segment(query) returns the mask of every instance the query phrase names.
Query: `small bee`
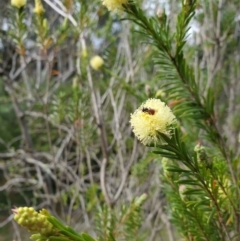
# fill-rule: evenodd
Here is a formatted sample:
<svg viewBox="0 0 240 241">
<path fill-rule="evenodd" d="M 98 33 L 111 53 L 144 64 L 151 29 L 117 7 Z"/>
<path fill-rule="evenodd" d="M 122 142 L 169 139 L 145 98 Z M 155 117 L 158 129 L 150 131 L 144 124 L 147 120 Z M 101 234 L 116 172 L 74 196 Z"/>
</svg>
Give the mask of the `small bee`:
<svg viewBox="0 0 240 241">
<path fill-rule="evenodd" d="M 148 113 L 150 115 L 154 115 L 155 114 L 155 110 L 150 108 L 143 107 L 142 110 L 142 112 Z"/>
</svg>

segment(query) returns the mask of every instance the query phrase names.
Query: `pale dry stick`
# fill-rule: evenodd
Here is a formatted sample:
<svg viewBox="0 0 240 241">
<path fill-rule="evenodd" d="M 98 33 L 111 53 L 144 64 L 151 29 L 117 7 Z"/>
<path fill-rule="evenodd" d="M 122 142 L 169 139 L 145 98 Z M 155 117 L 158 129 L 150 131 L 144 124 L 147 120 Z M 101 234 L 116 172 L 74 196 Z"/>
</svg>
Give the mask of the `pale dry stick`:
<svg viewBox="0 0 240 241">
<path fill-rule="evenodd" d="M 13 158 L 15 156 L 15 152 L 11 152 L 7 153 L 0 153 L 0 158 Z M 0 167 L 1 169 L 1 164 Z"/>
<path fill-rule="evenodd" d="M 126 168 L 123 165 L 122 170 L 123 170 L 122 173 L 121 181 L 116 193 L 113 200 L 113 203 L 116 203 L 122 192 L 126 182 L 129 175 L 129 172 L 133 163 L 134 163 L 136 154 L 137 152 L 137 141 L 135 138 L 134 143 L 134 145 L 131 157 L 129 162 Z M 120 89 L 117 93 L 115 98 L 120 98 L 120 103 L 118 108 L 115 108 L 116 114 L 115 113 L 115 118 L 120 118 L 120 116 L 124 106 L 126 93 Z M 131 75 L 132 74 L 127 74 L 127 81 L 128 83 L 129 78 Z M 120 139 L 121 143 L 123 140 L 124 139 Z M 111 99 L 113 102 L 113 95 Z M 119 126 L 119 132 L 120 130 L 120 124 Z M 111 80 L 112 84 L 114 83 Z M 118 120 L 117 122 L 119 122 Z M 121 136 L 122 138 L 122 135 Z"/>
<path fill-rule="evenodd" d="M 91 160 L 90 154 L 87 148 L 85 150 L 87 162 L 88 170 L 90 178 L 90 182 L 93 186 L 94 182 L 92 169 Z"/>
<path fill-rule="evenodd" d="M 126 58 L 128 62 L 127 65 L 128 67 L 129 65 L 129 77 L 130 75 L 129 81 L 131 78 L 132 82 L 134 77 L 134 72 L 132 56 L 131 51 L 132 53 L 128 39 L 128 35 L 130 34 L 130 26 L 127 22 L 123 28 L 123 38 L 122 38 L 125 48 L 125 53 L 127 58 Z"/>
<path fill-rule="evenodd" d="M 15 80 L 25 69 L 32 60 L 33 59 L 29 56 L 26 57 L 24 61 L 17 70 L 15 70 L 16 66 L 16 61 L 17 63 L 16 57 L 17 59 L 18 55 L 19 54 L 15 53 L 12 59 L 12 66 L 11 70 L 9 74 L 9 78 L 12 80 Z"/>
<path fill-rule="evenodd" d="M 69 217 L 73 217 L 72 216 L 73 207 L 75 203 L 78 196 L 79 194 L 80 196 L 79 190 L 75 190 L 75 191 L 71 197 L 71 200 L 68 208 L 68 212 L 67 216 Z M 71 218 L 67 219 L 67 224 L 70 225 L 71 225 L 70 220 L 71 222 Z"/>
<path fill-rule="evenodd" d="M 106 167 L 108 162 L 106 158 L 103 158 L 102 160 L 100 172 L 100 178 L 101 188 L 106 201 L 109 206 L 112 206 L 112 202 L 109 196 L 108 191 L 106 185 Z"/>
<path fill-rule="evenodd" d="M 82 49 L 86 49 L 86 43 L 84 37 L 84 31 L 82 31 L 79 35 L 78 41 L 77 44 L 77 50 L 80 54 L 81 49 L 81 45 L 82 47 Z M 80 76 L 82 75 L 81 68 L 81 60 L 80 55 L 79 53 L 77 56 L 76 62 L 76 66 L 75 66 L 77 74 Z"/>
<path fill-rule="evenodd" d="M 213 29 L 213 27 L 214 19 L 213 19 L 211 14 L 206 14 L 210 11 L 211 13 L 213 11 L 211 3 L 209 1 L 209 5 L 211 5 L 211 12 L 209 9 L 206 4 L 203 4 L 203 9 L 205 13 L 204 20 L 203 28 L 199 33 L 201 37 L 202 35 L 203 42 L 206 38 L 210 39 L 208 41 L 213 45 L 215 44 L 215 40 L 214 42 L 211 37 L 207 37 L 207 33 L 206 35 L 205 32 L 208 32 L 209 28 Z M 207 61 L 207 59 L 209 59 L 210 52 L 209 54 L 208 50 L 208 46 L 205 46 L 205 53 L 206 53 L 203 57 L 203 59 L 206 58 L 206 63 Z M 208 74 L 209 72 L 210 67 L 207 63 L 205 64 L 207 69 L 208 69 Z M 204 87 L 203 91 L 206 93 L 206 88 Z M 209 84 L 209 78 L 208 80 L 208 86 Z"/>
<path fill-rule="evenodd" d="M 204 39 L 210 40 L 210 41 L 213 45 L 212 52 L 209 51 L 208 56 L 208 60 L 210 57 L 210 59 L 207 64 L 208 72 L 208 76 L 207 83 L 205 89 L 205 96 L 207 92 L 207 91 L 212 84 L 212 82 L 214 78 L 217 73 L 221 68 L 225 50 L 226 50 L 226 44 L 223 43 L 227 40 L 227 38 L 228 34 L 230 25 L 225 31 L 225 33 L 221 33 L 221 28 L 223 5 L 223 0 L 218 1 L 218 7 L 217 18 L 215 26 L 214 25 L 215 33 L 214 40 L 210 39 L 205 33 L 205 29 L 202 29 L 204 30 L 199 32 L 203 34 L 205 34 Z M 205 22 L 205 26 L 208 26 L 207 30 L 209 30 L 209 22 Z M 211 7 L 212 12 L 213 11 L 213 9 L 212 2 L 210 3 Z M 214 18 L 213 20 L 212 18 L 213 23 L 215 22 Z M 211 16 L 214 16 L 213 12 L 212 13 Z M 208 47 L 205 48 L 208 49 Z"/>
<path fill-rule="evenodd" d="M 219 39 L 220 39 L 221 35 L 221 24 L 222 16 L 223 4 L 223 0 L 219 0 L 218 5 L 217 19 L 216 26 L 216 30 L 215 28 L 216 34 L 216 38 Z"/>
<path fill-rule="evenodd" d="M 29 116 L 31 116 L 37 118 L 42 118 L 47 121 L 53 126 L 58 128 L 59 129 L 64 131 L 70 134 L 71 133 L 71 129 L 67 128 L 69 127 L 63 126 L 65 125 L 58 124 L 53 120 L 46 115 L 40 112 L 30 111 L 26 111 L 25 110 L 24 115 Z"/>
<path fill-rule="evenodd" d="M 20 231 L 19 230 L 19 226 L 16 222 L 16 221 L 12 219 L 12 221 L 11 219 L 14 230 L 13 236 L 13 240 L 22 241 Z"/>
<path fill-rule="evenodd" d="M 64 194 L 75 187 L 76 184 L 74 182 L 73 184 L 69 184 L 64 187 L 59 191 L 57 191 L 53 194 L 46 194 L 38 193 L 38 197 L 44 199 L 48 199 L 48 198 L 54 202 L 60 198 L 62 198 L 63 194 Z M 48 203 L 50 202 L 45 201 Z"/>
<path fill-rule="evenodd" d="M 239 80 L 235 81 L 235 79 L 234 78 L 230 78 L 230 86 L 228 86 L 228 108 L 227 110 L 228 114 L 226 120 L 227 118 L 227 127 L 225 128 L 225 132 L 228 133 L 229 133 L 229 126 L 233 125 L 232 124 L 232 116 L 233 116 L 235 111 L 234 111 L 236 106 L 235 105 L 235 99 L 238 94 L 233 90 L 235 90 L 237 85 L 236 85 Z M 233 169 L 232 164 L 229 159 L 229 163 L 228 165 L 233 178 L 235 178 L 232 180 L 236 183 L 234 184 L 237 185 L 238 181 L 236 177 L 238 176 L 238 170 L 237 172 L 236 168 L 234 172 Z M 239 234 L 240 230 L 240 216 L 238 212 L 234 212 L 236 220 L 236 225 L 237 231 Z M 236 190 L 237 198 L 238 200 L 239 194 L 239 185 L 238 185 Z M 232 135 L 234 138 L 234 135 L 232 134 L 228 137 L 231 141 Z M 238 203 L 237 206 L 237 207 L 239 211 L 240 206 Z M 238 139 L 236 135 L 234 139 Z"/>
<path fill-rule="evenodd" d="M 102 164 L 101 162 L 100 179 L 101 187 L 107 204 L 111 206 L 112 204 L 111 197 L 110 199 L 109 193 L 106 186 L 106 166 L 108 162 L 108 148 L 105 130 L 101 111 L 100 101 L 97 100 L 97 98 L 93 84 L 90 67 L 88 64 L 87 69 L 87 75 L 88 81 L 90 88 L 94 114 L 96 121 L 98 129 L 98 134 L 100 138 L 101 146 L 103 157 Z"/>
<path fill-rule="evenodd" d="M 84 221 L 85 225 L 86 223 L 87 228 L 90 228 L 91 226 L 87 210 L 86 211 L 86 207 L 84 199 L 82 195 L 79 196 L 81 206 L 83 213 L 85 223 Z"/>
<path fill-rule="evenodd" d="M 122 151 L 123 153 L 123 146 L 124 146 L 122 142 L 123 139 L 122 136 L 120 129 L 119 117 L 116 104 L 112 91 L 111 87 L 109 90 L 109 92 L 110 98 L 113 109 L 114 121 L 115 126 L 114 131 L 114 135 L 117 142 L 117 146 L 118 150 L 117 154 L 118 154 L 120 165 L 122 173 L 124 173 L 125 172 L 123 156 Z"/>
<path fill-rule="evenodd" d="M 162 209 L 160 212 L 159 210 L 161 217 L 161 221 L 162 219 L 165 223 L 168 235 L 170 241 L 175 241 L 174 234 L 173 236 L 174 231 L 173 233 L 173 228 L 169 220 L 163 212 Z"/>
<path fill-rule="evenodd" d="M 84 184 L 86 180 L 89 180 L 88 176 L 82 177 L 77 174 L 75 168 L 74 170 L 71 166 L 67 165 L 66 166 L 63 165 L 59 167 L 62 168 L 64 174 L 64 170 L 67 173 L 68 177 L 71 182 L 75 183 L 75 185 L 78 184 L 78 188 L 81 192 L 85 192 L 86 191 L 85 184 Z"/>
<path fill-rule="evenodd" d="M 115 79 L 115 78 L 111 77 L 110 85 L 107 92 L 110 96 L 111 103 L 113 107 L 114 113 L 114 122 L 115 124 L 114 135 L 117 142 L 118 148 L 118 153 L 120 164 L 122 176 L 120 185 L 114 197 L 113 202 L 114 203 L 116 203 L 122 192 L 128 177 L 130 169 L 134 161 L 133 155 L 131 156 L 131 160 L 126 168 L 124 166 L 123 153 L 124 149 L 123 148 L 124 146 L 123 139 L 120 128 L 120 122 L 119 122 L 121 114 L 122 111 L 124 106 L 126 93 L 122 90 L 120 89 L 118 90 L 115 98 L 112 91 L 112 87 L 114 83 Z M 130 52 L 129 54 L 130 48 L 128 41 L 125 37 L 125 44 L 124 44 L 127 57 L 128 57 L 130 63 L 132 58 Z M 127 84 L 129 81 L 131 77 L 132 79 L 134 74 L 132 64 L 130 64 L 130 71 L 128 72 L 126 80 Z M 115 99 L 119 99 L 120 99 L 120 104 L 118 108 L 117 107 Z M 134 144 L 134 149 L 132 153 L 133 154 L 136 150 L 136 141 Z M 120 76 L 124 74 L 125 72 L 124 70 L 120 75 Z M 118 49 L 122 49 L 121 45 Z M 126 67 L 129 66 L 129 64 L 128 63 Z M 126 37 L 127 34 L 123 35 Z M 116 65 L 114 69 L 116 69 Z M 121 67 L 120 70 L 122 69 Z"/>
<path fill-rule="evenodd" d="M 60 8 L 65 12 L 67 12 L 67 10 L 65 6 L 64 7 L 63 3 L 58 0 L 54 0 L 54 2 L 58 5 L 59 5 Z"/>
<path fill-rule="evenodd" d="M 9 216 L 7 216 L 9 217 L 0 223 L 0 228 L 2 228 L 10 222 L 12 221 L 14 215 L 12 214 Z"/>
<path fill-rule="evenodd" d="M 12 56 L 12 58 L 11 69 L 9 73 L 9 77 L 12 81 L 13 80 L 16 78 L 14 73 L 18 72 L 18 73 L 17 77 L 22 71 L 22 67 L 21 65 L 19 69 L 18 67 L 18 71 L 17 69 L 16 71 L 17 59 L 19 55 L 16 51 Z M 23 67 L 26 68 L 26 66 Z"/>
<path fill-rule="evenodd" d="M 44 185 L 43 177 L 39 166 L 36 165 L 35 167 L 36 169 L 38 181 L 38 186 L 41 187 Z"/>
<path fill-rule="evenodd" d="M 47 176 L 51 178 L 53 180 L 59 185 L 59 181 L 57 177 L 57 176 L 54 175 L 52 171 L 47 164 L 41 162 L 30 157 L 25 158 L 23 159 L 28 163 L 35 165 L 37 169 L 41 168 L 44 173 L 49 175 Z M 49 188 L 46 184 L 47 183 L 42 181 L 42 183 L 39 183 L 38 181 L 38 188 L 39 186 L 44 190 L 45 196 L 46 202 L 50 204 L 51 202 Z M 41 171 L 39 169 L 39 173 L 38 177 L 40 177 L 42 179 Z M 41 186 L 39 185 L 42 184 Z"/>
<path fill-rule="evenodd" d="M 33 154 L 33 158 L 42 160 L 43 158 L 47 160 L 49 162 L 49 166 L 51 167 L 55 166 L 52 164 L 52 160 L 54 160 L 54 159 L 53 155 L 50 154 L 46 152 L 34 152 Z"/>
<path fill-rule="evenodd" d="M 19 186 L 20 183 L 25 183 L 33 185 L 37 185 L 38 184 L 36 180 L 35 179 L 31 179 L 27 178 L 18 177 L 7 181 L 4 185 L 0 186 L 0 191 L 2 191 L 12 188 L 10 187 L 17 185 L 15 186 Z"/>
<path fill-rule="evenodd" d="M 76 21 L 71 14 L 68 14 L 70 13 L 64 11 L 56 6 L 52 1 L 48 0 L 44 0 L 46 3 L 58 13 L 62 16 L 69 19 L 69 20 L 76 28 L 78 25 Z"/>
<path fill-rule="evenodd" d="M 135 158 L 137 151 L 137 144 L 138 142 L 136 138 L 135 137 L 134 142 L 133 149 L 131 157 L 127 166 L 125 169 L 126 170 L 122 173 L 122 177 L 121 182 L 115 195 L 114 198 L 113 202 L 116 203 L 116 202 L 120 196 L 126 183 L 127 179 L 128 175 L 129 177 L 129 172 L 135 160 Z"/>
<path fill-rule="evenodd" d="M 63 152 L 66 147 L 70 141 L 70 140 L 74 138 L 74 128 L 72 125 L 72 127 L 68 133 L 68 134 L 64 139 L 61 144 L 60 147 L 59 147 L 54 159 L 55 162 L 58 163 Z"/>
<path fill-rule="evenodd" d="M 47 58 L 46 59 L 46 69 L 49 71 L 47 71 L 45 91 L 43 99 L 43 113 L 48 116 L 49 112 L 49 105 L 48 105 L 50 97 L 50 91 L 52 72 L 51 73 L 54 60 L 55 53 L 53 52 L 54 53 L 50 56 L 47 55 L 47 53 L 45 54 Z M 53 146 L 52 141 L 50 128 L 49 123 L 46 119 L 45 121 L 46 130 L 48 141 L 48 142 L 50 150 L 51 151 L 53 152 Z"/>
<path fill-rule="evenodd" d="M 52 204 L 47 201 L 43 201 L 34 207 L 36 208 L 34 209 L 39 210 L 43 208 L 47 208 L 46 207 Z"/>
<path fill-rule="evenodd" d="M 151 232 L 150 237 L 148 241 L 155 241 L 157 236 L 157 240 L 160 241 L 166 241 L 165 238 L 165 236 L 163 240 L 159 234 L 159 233 L 163 228 L 164 230 L 164 224 L 158 224 L 158 226 L 156 227 L 151 227 Z"/>
<path fill-rule="evenodd" d="M 30 99 L 30 101 L 33 97 L 32 90 L 30 84 L 30 82 L 28 76 L 26 72 L 25 66 L 27 66 L 27 64 L 25 59 L 22 55 L 20 58 L 21 68 L 22 66 L 22 73 L 21 71 L 22 76 L 27 92 L 28 99 Z"/>
<path fill-rule="evenodd" d="M 32 164 L 36 166 L 37 166 L 42 169 L 44 173 L 48 174 L 53 180 L 57 182 L 58 180 L 57 176 L 54 175 L 51 169 L 48 164 L 46 164 L 42 162 L 31 157 L 26 157 L 28 156 L 22 158 L 26 161 L 24 162 L 27 162 L 28 164 Z M 53 167 L 52 168 L 53 170 Z"/>
<path fill-rule="evenodd" d="M 116 60 L 112 68 L 112 69 L 116 70 L 115 73 L 117 73 L 117 79 L 116 76 L 112 75 L 108 89 L 106 90 L 104 94 L 102 94 L 101 99 L 101 104 L 106 103 L 107 98 L 109 95 L 109 90 L 113 88 L 114 84 L 116 84 L 116 81 L 120 79 L 121 78 L 125 75 L 125 70 L 121 65 L 120 59 L 122 59 L 121 57 L 123 50 L 121 44 L 120 46 L 119 44 L 118 49 L 116 56 Z M 118 92 L 121 92 L 121 89 L 119 89 Z"/>
<path fill-rule="evenodd" d="M 41 81 L 41 73 L 42 63 L 41 63 L 42 61 L 38 59 L 36 61 L 36 79 L 35 88 L 38 89 L 39 89 Z"/>
<path fill-rule="evenodd" d="M 236 75 L 235 80 L 237 88 L 234 88 L 235 92 L 235 95 L 238 96 L 240 92 L 240 81 L 239 83 L 240 75 L 240 69 L 238 68 L 236 68 Z M 236 155 L 239 159 L 240 151 L 240 144 L 239 146 L 240 140 L 240 131 L 239 129 L 235 139 L 235 145 Z M 239 50 L 235 57 L 237 63 L 240 63 L 240 57 Z M 239 102 L 236 106 L 235 111 L 235 113 L 240 113 L 240 104 Z M 239 176 L 239 171 L 240 171 L 238 168 L 236 175 Z"/>
<path fill-rule="evenodd" d="M 8 93 L 9 94 L 14 107 L 15 113 L 17 117 L 21 131 L 23 139 L 26 143 L 26 148 L 30 150 L 34 149 L 33 148 L 33 143 L 30 135 L 29 132 L 26 120 L 25 121 L 25 116 L 23 112 L 20 107 L 20 105 L 13 89 L 11 84 L 10 84 L 6 82 L 5 88 Z"/>
<path fill-rule="evenodd" d="M 226 45 L 223 45 L 223 42 L 219 43 L 221 44 L 216 44 L 215 42 L 213 49 L 210 49 L 210 51 L 207 50 L 208 54 L 207 55 L 207 63 L 208 75 L 207 82 L 204 89 L 204 93 L 205 97 L 207 95 L 207 91 L 212 85 L 214 79 L 219 70 L 221 70 L 224 56 L 224 53 L 226 49 Z M 208 49 L 207 46 L 206 49 Z"/>
<path fill-rule="evenodd" d="M 240 77 L 240 71 L 238 67 L 234 64 L 230 67 L 229 73 L 230 71 L 229 78 L 229 82 L 226 83 L 223 87 L 225 95 L 228 96 L 227 115 L 225 119 L 225 122 L 223 126 L 223 129 L 227 137 L 227 140 L 230 140 L 230 146 L 235 148 L 232 149 L 236 150 L 236 152 L 235 156 L 238 156 L 240 152 L 239 137 L 239 133 L 236 133 L 233 129 L 228 127 L 232 127 L 233 117 L 236 113 L 240 113 L 240 105 L 238 104 L 237 103 L 237 99 L 240 92 L 240 85 L 239 81 Z M 237 53 L 235 57 L 234 58 L 235 63 L 239 65 L 239 60 L 237 56 L 238 54 Z M 235 176 L 238 176 L 237 172 Z"/>
<path fill-rule="evenodd" d="M 167 230 L 169 241 L 175 241 L 173 229 L 172 225 L 169 220 L 169 219 L 165 213 L 164 214 L 163 205 L 161 201 L 159 201 L 159 199 L 158 195 L 156 192 L 155 197 L 156 203 L 153 202 L 153 204 L 155 212 L 151 213 L 147 219 L 148 219 L 150 223 L 150 221 L 154 216 L 154 224 L 156 225 L 160 224 L 159 223 L 160 218 L 165 225 Z M 154 234 L 153 235 L 154 237 Z"/>
<path fill-rule="evenodd" d="M 151 234 L 149 240 L 149 241 L 153 241 L 156 240 L 156 236 L 159 235 L 159 231 L 166 228 L 166 224 L 164 222 L 160 222 L 161 218 L 162 218 L 161 215 L 161 210 L 157 210 L 156 214 L 155 212 L 154 215 L 155 217 L 152 225 L 151 226 Z M 172 240 L 172 236 L 174 235 L 170 234 L 169 236 L 170 240 Z M 158 203 L 157 202 L 156 207 L 159 207 Z M 165 236 L 164 239 L 165 241 Z"/>
</svg>

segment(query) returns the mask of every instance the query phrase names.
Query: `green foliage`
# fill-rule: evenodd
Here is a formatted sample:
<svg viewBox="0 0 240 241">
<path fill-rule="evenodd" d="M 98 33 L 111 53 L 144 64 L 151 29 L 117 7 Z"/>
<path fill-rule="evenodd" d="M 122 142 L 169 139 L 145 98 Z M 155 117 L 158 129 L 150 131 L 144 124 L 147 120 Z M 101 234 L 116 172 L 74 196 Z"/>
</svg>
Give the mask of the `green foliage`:
<svg viewBox="0 0 240 241">
<path fill-rule="evenodd" d="M 194 155 L 189 153 L 185 146 L 181 141 L 178 130 L 176 129 L 172 140 L 162 135 L 167 144 L 158 147 L 155 153 L 159 154 L 172 160 L 178 161 L 185 165 L 184 169 L 177 163 L 166 168 L 167 172 L 177 173 L 175 175 L 171 176 L 165 174 L 165 191 L 170 201 L 169 203 L 172 213 L 173 220 L 180 228 L 186 237 L 194 237 L 198 240 L 225 240 L 226 237 L 229 237 L 229 232 L 233 226 L 233 216 L 236 215 L 237 207 L 234 200 L 237 197 L 231 193 L 230 185 L 230 177 L 227 173 L 227 165 L 223 160 L 216 158 L 212 160 L 206 156 L 206 159 L 202 160 L 198 159 L 196 154 Z M 189 217 L 191 221 L 189 223 Z"/>
<path fill-rule="evenodd" d="M 144 236 L 139 232 L 142 224 L 141 207 L 142 203 L 146 200 L 146 194 L 136 198 L 128 205 L 123 205 L 120 210 L 114 210 L 107 206 L 104 206 L 99 209 L 96 220 L 96 228 L 99 234 L 99 240 L 102 241 L 106 240 L 110 241 L 121 240 L 144 240 Z"/>
<path fill-rule="evenodd" d="M 209 86 L 205 95 L 200 94 L 200 89 L 195 79 L 193 67 L 188 64 L 184 55 L 183 48 L 186 43 L 186 37 L 189 29 L 188 26 L 190 21 L 194 15 L 196 1 L 182 2 L 182 9 L 178 15 L 178 20 L 176 26 L 176 31 L 172 33 L 170 27 L 166 14 L 164 12 L 159 18 L 155 17 L 147 18 L 142 10 L 132 2 L 125 6 L 125 10 L 130 15 L 129 19 L 133 21 L 142 28 L 143 34 L 157 49 L 157 54 L 155 58 L 155 64 L 161 66 L 158 77 L 167 81 L 161 86 L 167 94 L 171 97 L 170 102 L 174 107 L 174 113 L 183 120 L 190 119 L 200 129 L 205 130 L 205 138 L 211 143 L 219 149 L 222 155 L 218 158 L 211 159 L 204 153 L 195 153 L 191 152 L 183 141 L 178 129 L 175 129 L 172 139 L 160 133 L 159 134 L 159 139 L 163 139 L 167 144 L 163 145 L 158 145 L 154 153 L 159 154 L 163 157 L 178 163 L 165 169 L 166 181 L 165 191 L 169 199 L 169 202 L 172 213 L 172 218 L 186 238 L 190 240 L 231 240 L 230 231 L 236 226 L 238 221 L 232 222 L 234 218 L 238 216 L 237 212 L 238 208 L 235 204 L 237 195 L 230 194 L 230 182 L 236 183 L 235 175 L 233 172 L 229 151 L 225 144 L 224 140 L 216 126 L 214 113 L 215 97 L 213 91 Z M 169 175 L 171 172 L 177 174 Z"/>
<path fill-rule="evenodd" d="M 12 149 L 13 148 L 17 148 L 19 145 L 19 140 L 15 139 L 15 137 L 19 136 L 20 132 L 17 120 L 15 116 L 14 115 L 14 111 L 13 107 L 8 98 L 7 94 L 3 90 L 3 81 L 4 80 L 0 79 L 0 90 L 1 90 L 0 94 L 1 98 L 0 119 L 0 124 L 1 122 L 0 129 L 1 136 L 0 139 L 0 151 L 6 151 L 7 148 L 8 150 L 8 143 L 11 142 Z M 14 128 L 11 127 L 14 126 Z"/>
</svg>

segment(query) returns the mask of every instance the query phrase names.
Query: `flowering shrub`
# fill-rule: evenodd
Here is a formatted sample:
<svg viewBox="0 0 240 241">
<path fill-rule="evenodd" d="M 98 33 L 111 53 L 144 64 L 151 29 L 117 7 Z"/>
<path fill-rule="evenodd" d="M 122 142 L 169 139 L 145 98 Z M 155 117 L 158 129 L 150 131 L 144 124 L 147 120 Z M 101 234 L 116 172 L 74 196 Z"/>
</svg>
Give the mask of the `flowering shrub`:
<svg viewBox="0 0 240 241">
<path fill-rule="evenodd" d="M 16 205 L 24 204 L 35 207 L 13 208 L 15 221 L 31 233 L 31 239 L 38 241 L 111 241 L 144 240 L 155 241 L 159 239 L 172 241 L 181 239 L 199 241 L 235 240 L 239 235 L 239 129 L 239 52 L 237 48 L 238 16 L 236 1 L 187 1 L 177 4 L 172 1 L 162 4 L 156 1 L 110 0 L 97 1 L 73 0 L 18 1 L 1 2 L 4 6 L 9 5 L 9 11 L 0 10 L 5 17 L 1 17 L 0 76 L 2 86 L 0 115 L 1 183 L 0 190 L 7 201 Z M 8 240 L 25 240 L 17 225 L 13 225 L 16 232 L 4 232 L 12 235 Z M 39 212 L 34 209 L 47 207 L 54 216 L 43 209 Z M 12 214 L 0 226 L 10 223 Z M 120 16 L 114 13 L 125 12 Z M 8 203 L 3 208 L 9 209 Z"/>
</svg>

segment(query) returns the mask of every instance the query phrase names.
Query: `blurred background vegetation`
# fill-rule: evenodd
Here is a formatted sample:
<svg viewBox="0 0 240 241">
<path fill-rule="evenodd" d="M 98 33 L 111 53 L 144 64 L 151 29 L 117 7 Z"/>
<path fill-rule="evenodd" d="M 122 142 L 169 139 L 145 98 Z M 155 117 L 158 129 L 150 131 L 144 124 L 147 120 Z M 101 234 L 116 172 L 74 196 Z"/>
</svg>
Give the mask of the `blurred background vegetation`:
<svg viewBox="0 0 240 241">
<path fill-rule="evenodd" d="M 143 208 L 143 220 L 140 228 L 145 240 L 178 240 L 178 235 L 171 223 L 161 179 L 162 168 L 158 157 L 151 153 L 133 136 L 129 123 L 130 114 L 147 98 L 156 97 L 173 106 L 176 100 L 162 91 L 161 87 L 166 81 L 158 77 L 158 70 L 161 66 L 154 67 L 155 49 L 142 37 L 138 27 L 133 22 L 121 20 L 126 16 L 109 13 L 100 1 L 72 0 L 46 0 L 42 1 L 45 12 L 39 15 L 34 13 L 35 3 L 29 0 L 25 8 L 19 10 L 11 6 L 9 1 L 0 1 L 0 165 L 0 241 L 11 240 L 28 240 L 28 235 L 12 221 L 11 209 L 15 206 L 33 206 L 37 208 L 46 208 L 78 231 L 84 230 L 93 235 L 98 231 L 93 228 L 99 208 L 107 206 L 118 210 L 121 205 L 144 193 L 149 197 Z M 217 101 L 216 108 L 217 124 L 228 140 L 228 145 L 239 154 L 240 100 L 240 4 L 238 0 L 198 0 L 196 14 L 190 25 L 189 35 L 185 50 L 188 62 L 194 67 L 196 80 L 203 92 L 209 87 L 214 88 L 214 95 Z M 180 1 L 170 0 L 136 0 L 150 17 L 156 15 L 161 19 L 164 9 L 172 26 L 176 25 L 176 17 L 181 6 Z M 201 134 L 189 123 L 185 123 L 186 140 L 194 148 Z M 91 58 L 98 55 L 104 60 L 104 65 L 97 71 L 89 65 Z"/>
</svg>

